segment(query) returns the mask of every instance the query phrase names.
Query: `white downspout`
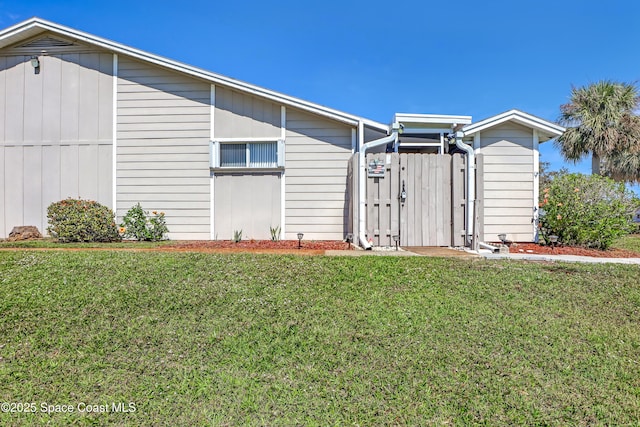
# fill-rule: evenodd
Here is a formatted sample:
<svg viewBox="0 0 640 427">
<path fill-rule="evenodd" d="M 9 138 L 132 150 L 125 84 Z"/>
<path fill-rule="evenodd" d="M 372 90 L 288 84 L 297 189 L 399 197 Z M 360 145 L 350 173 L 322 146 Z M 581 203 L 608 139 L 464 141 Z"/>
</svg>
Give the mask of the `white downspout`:
<svg viewBox="0 0 640 427">
<path fill-rule="evenodd" d="M 359 181 L 359 193 L 358 198 L 359 202 L 358 213 L 358 219 L 359 225 L 358 236 L 361 247 L 366 250 L 371 250 L 371 246 L 367 240 L 365 231 L 366 227 L 365 209 L 366 199 L 366 151 L 372 148 L 387 144 L 393 142 L 395 146 L 397 144 L 399 124 L 393 123 L 390 135 L 364 144 L 360 147 L 358 167 Z"/>
<path fill-rule="evenodd" d="M 466 168 L 467 184 L 465 225 L 466 231 L 465 242 L 470 245 L 474 230 L 474 220 L 473 216 L 475 200 L 475 154 L 473 149 L 470 145 L 463 143 L 464 132 L 458 130 L 455 134 L 456 147 L 466 152 L 467 156 Z"/>
</svg>

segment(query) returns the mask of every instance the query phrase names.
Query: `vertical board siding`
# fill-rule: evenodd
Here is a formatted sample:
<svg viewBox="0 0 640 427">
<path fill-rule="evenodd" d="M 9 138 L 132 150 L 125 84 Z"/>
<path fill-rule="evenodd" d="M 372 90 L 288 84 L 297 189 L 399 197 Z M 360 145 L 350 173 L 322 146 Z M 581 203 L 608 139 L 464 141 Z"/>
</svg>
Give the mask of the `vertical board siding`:
<svg viewBox="0 0 640 427">
<path fill-rule="evenodd" d="M 196 79 L 124 57 L 119 57 L 117 114 L 118 118 L 117 149 L 117 214 L 119 219 L 139 201 L 146 211 L 172 211 L 166 216 L 170 239 L 210 239 L 210 176 L 209 172 L 210 100 L 210 84 Z M 145 174 L 132 173 L 145 170 Z"/>
<path fill-rule="evenodd" d="M 111 54 L 96 51 L 70 52 L 60 49 L 47 55 L 39 55 L 40 72 L 36 73 L 30 62 L 31 54 L 13 54 L 10 48 L 2 50 L 0 61 L 0 160 L 0 197 L 0 238 L 6 237 L 15 225 L 36 225 L 43 234 L 47 226 L 46 209 L 53 202 L 70 197 L 90 198 L 112 207 L 111 192 L 111 170 L 104 168 L 104 162 L 111 159 L 112 95 Z"/>
<path fill-rule="evenodd" d="M 41 231 L 42 204 L 41 190 L 42 180 L 42 147 L 26 146 L 24 150 L 24 217 L 23 221 L 25 225 L 36 225 Z"/>
<path fill-rule="evenodd" d="M 281 109 L 279 104 L 235 91 L 231 89 L 216 86 L 215 121 L 214 125 L 216 138 L 237 138 L 268 137 L 279 138 L 281 130 Z"/>
<path fill-rule="evenodd" d="M 534 181 L 533 176 L 533 134 L 531 129 L 512 123 L 507 123 L 481 132 L 481 148 L 483 156 L 483 193 L 477 196 L 483 200 L 483 211 L 481 215 L 484 225 L 483 230 L 484 238 L 488 241 L 497 241 L 499 233 L 507 233 L 507 239 L 514 241 L 533 241 L 532 220 L 534 211 L 533 192 Z"/>
<path fill-rule="evenodd" d="M 461 155 L 441 155 L 418 153 L 387 154 L 373 153 L 366 156 L 367 165 L 374 160 L 383 161 L 385 166 L 385 177 L 366 177 L 366 227 L 367 237 L 374 246 L 394 246 L 393 235 L 400 234 L 400 244 L 407 246 L 462 246 L 464 242 L 461 231 L 464 226 L 464 205 L 463 194 L 465 179 L 464 163 Z M 400 197 L 403 181 L 407 197 L 406 202 L 401 204 Z"/>
<path fill-rule="evenodd" d="M 303 232 L 306 239 L 327 240 L 342 240 L 348 230 L 347 171 L 352 146 L 351 127 L 293 109 L 287 109 L 286 138 L 286 170 L 285 207 L 286 239 L 296 239 L 296 233 Z"/>
<path fill-rule="evenodd" d="M 24 223 L 24 186 L 23 153 L 24 149 L 20 146 L 5 146 L 5 153 L 4 171 L 5 175 L 5 221 L 5 234 L 3 237 L 7 236 L 13 226 L 24 225 L 29 225 Z"/>
<path fill-rule="evenodd" d="M 236 174 L 220 174 L 215 176 L 215 201 L 215 232 L 218 239 L 229 240 L 234 237 L 234 231 L 242 231 L 243 240 L 254 239 L 267 240 L 271 237 L 270 228 L 280 226 L 280 173 Z"/>
</svg>

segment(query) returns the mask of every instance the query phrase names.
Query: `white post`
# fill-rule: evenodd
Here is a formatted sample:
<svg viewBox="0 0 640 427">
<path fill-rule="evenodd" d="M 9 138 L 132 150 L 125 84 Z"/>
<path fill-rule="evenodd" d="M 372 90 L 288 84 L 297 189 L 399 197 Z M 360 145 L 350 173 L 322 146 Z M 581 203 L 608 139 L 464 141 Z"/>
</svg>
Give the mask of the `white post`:
<svg viewBox="0 0 640 427">
<path fill-rule="evenodd" d="M 113 53 L 112 75 L 113 73 L 112 86 L 113 84 L 112 91 L 112 206 L 113 210 L 116 215 L 116 223 L 117 221 L 117 106 L 118 84 L 118 55 Z"/>
<path fill-rule="evenodd" d="M 539 171 L 540 173 L 539 164 L 539 135 L 537 129 L 533 129 L 533 233 L 534 241 L 538 243 L 538 230 L 539 210 L 538 206 L 539 194 Z"/>
<path fill-rule="evenodd" d="M 213 151 L 217 147 L 211 142 L 215 140 L 215 102 L 216 96 L 215 85 L 212 84 L 210 88 L 210 141 L 209 146 L 212 151 L 209 156 L 215 156 Z M 212 170 L 210 173 L 210 240 L 215 240 L 216 236 L 215 231 L 215 205 L 214 201 L 215 195 L 215 175 Z M 215 166 L 212 163 L 211 166 Z"/>
</svg>

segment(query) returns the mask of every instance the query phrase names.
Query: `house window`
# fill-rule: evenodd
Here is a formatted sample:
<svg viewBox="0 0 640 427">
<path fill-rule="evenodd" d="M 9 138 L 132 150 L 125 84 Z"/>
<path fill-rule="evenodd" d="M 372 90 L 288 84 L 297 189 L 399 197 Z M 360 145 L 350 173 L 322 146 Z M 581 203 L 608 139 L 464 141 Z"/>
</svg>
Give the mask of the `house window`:
<svg viewBox="0 0 640 427">
<path fill-rule="evenodd" d="M 283 166 L 282 158 L 283 160 L 284 145 L 283 141 L 237 142 L 216 142 L 213 143 L 213 156 L 212 167 L 217 168 L 253 168 L 262 169 L 277 168 Z"/>
</svg>

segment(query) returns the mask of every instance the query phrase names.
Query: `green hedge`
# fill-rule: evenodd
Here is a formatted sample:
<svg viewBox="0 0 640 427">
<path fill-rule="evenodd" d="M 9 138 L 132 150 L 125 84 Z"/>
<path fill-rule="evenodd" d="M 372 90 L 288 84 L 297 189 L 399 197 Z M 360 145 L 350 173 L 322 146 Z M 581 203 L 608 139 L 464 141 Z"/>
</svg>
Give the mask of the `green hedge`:
<svg viewBox="0 0 640 427">
<path fill-rule="evenodd" d="M 542 189 L 540 196 L 540 215 L 539 226 L 542 237 L 547 241 L 549 235 L 557 235 L 559 244 L 575 245 L 600 249 L 607 249 L 615 239 L 628 233 L 633 229 L 632 216 L 635 206 L 632 193 L 626 189 L 624 183 L 616 182 L 608 178 L 597 175 L 569 174 L 562 174 L 555 177 L 548 186 Z"/>
<path fill-rule="evenodd" d="M 47 214 L 50 225 L 47 229 L 50 234 L 61 242 L 105 242 L 120 241 L 120 236 L 117 231 L 114 212 L 107 207 L 95 201 L 68 198 L 51 204 L 47 210 Z"/>
</svg>

